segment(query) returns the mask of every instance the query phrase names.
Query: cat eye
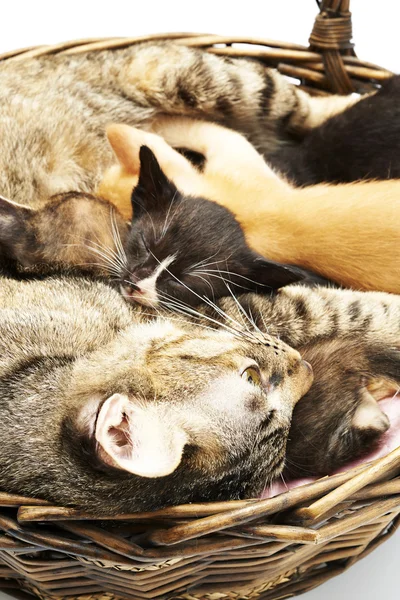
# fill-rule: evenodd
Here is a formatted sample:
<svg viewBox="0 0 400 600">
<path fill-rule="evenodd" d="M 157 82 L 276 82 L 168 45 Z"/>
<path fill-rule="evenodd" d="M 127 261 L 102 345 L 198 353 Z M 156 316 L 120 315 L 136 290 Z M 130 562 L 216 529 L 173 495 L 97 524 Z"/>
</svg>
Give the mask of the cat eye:
<svg viewBox="0 0 400 600">
<path fill-rule="evenodd" d="M 255 366 L 251 366 L 244 370 L 241 375 L 242 378 L 253 385 L 258 386 L 260 387 L 262 383 L 261 379 L 261 375 L 259 371 Z"/>
</svg>

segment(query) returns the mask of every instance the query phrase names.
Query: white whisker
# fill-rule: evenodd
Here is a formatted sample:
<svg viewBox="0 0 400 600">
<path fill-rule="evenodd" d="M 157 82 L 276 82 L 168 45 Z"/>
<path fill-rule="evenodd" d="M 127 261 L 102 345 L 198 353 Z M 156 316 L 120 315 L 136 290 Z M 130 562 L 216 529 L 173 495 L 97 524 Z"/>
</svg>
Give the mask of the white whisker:
<svg viewBox="0 0 400 600">
<path fill-rule="evenodd" d="M 163 239 L 167 231 L 169 226 L 173 219 L 179 207 L 179 203 L 175 210 L 170 219 L 168 223 L 168 218 L 172 207 L 176 197 L 178 190 L 176 190 L 172 198 L 165 218 L 163 227 L 159 240 Z"/>
<path fill-rule="evenodd" d="M 114 242 L 116 247 L 117 254 L 125 266 L 127 262 L 127 257 L 122 243 L 121 236 L 119 230 L 117 226 L 115 212 L 114 208 L 111 206 L 110 210 L 111 214 L 111 218 L 112 234 Z"/>
<path fill-rule="evenodd" d="M 260 286 L 267 287 L 271 287 L 266 284 L 263 284 L 245 276 L 228 270 L 225 271 L 221 270 L 209 270 L 205 269 L 204 272 L 207 273 L 214 273 L 216 272 L 220 274 L 225 273 L 231 276 L 239 277 L 255 284 Z"/>
</svg>

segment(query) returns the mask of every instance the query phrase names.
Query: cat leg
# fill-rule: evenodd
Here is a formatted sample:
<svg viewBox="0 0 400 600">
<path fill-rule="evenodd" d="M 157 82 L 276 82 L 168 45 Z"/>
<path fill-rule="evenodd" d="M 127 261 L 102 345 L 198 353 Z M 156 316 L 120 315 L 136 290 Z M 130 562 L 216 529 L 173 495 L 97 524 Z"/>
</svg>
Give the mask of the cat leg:
<svg viewBox="0 0 400 600">
<path fill-rule="evenodd" d="M 292 285 L 282 289 L 273 297 L 251 294 L 240 297 L 242 307 L 253 316 L 258 327 L 271 335 L 279 337 L 295 348 L 319 341 L 344 338 L 349 340 L 353 339 L 367 340 L 377 346 L 383 340 L 387 345 L 395 348 L 400 347 L 400 296 L 382 292 L 363 292 L 325 287 L 314 288 Z M 234 300 L 229 297 L 218 300 L 219 306 L 230 316 L 237 316 L 240 312 Z"/>
<path fill-rule="evenodd" d="M 272 151 L 275 144 L 292 132 L 303 133 L 357 101 L 357 96 L 342 96 L 314 98 L 287 81 L 279 72 L 256 61 L 243 58 L 226 58 L 178 44 L 153 44 L 131 47 L 118 53 L 121 61 L 117 77 L 118 83 L 124 95 L 130 97 L 140 106 L 148 110 L 150 119 L 161 113 L 172 115 L 184 115 L 216 121 L 245 133 L 261 151 Z M 115 80 L 115 68 L 110 74 L 111 80 Z"/>
<path fill-rule="evenodd" d="M 300 90 L 298 90 L 299 97 L 306 96 L 302 99 L 307 109 L 303 114 L 301 111 L 293 112 L 288 125 L 289 130 L 298 135 L 305 134 L 311 129 L 317 127 L 330 118 L 346 110 L 359 101 L 363 97 L 356 94 L 352 94 L 344 96 L 340 95 L 319 96 L 315 97 L 311 96 Z"/>
</svg>

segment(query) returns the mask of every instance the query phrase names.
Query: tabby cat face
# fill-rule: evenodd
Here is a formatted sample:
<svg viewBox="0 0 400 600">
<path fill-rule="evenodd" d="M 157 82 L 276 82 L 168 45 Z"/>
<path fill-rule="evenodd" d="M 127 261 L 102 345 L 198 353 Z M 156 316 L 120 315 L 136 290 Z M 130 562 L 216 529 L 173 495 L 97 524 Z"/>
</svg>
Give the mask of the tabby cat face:
<svg viewBox="0 0 400 600">
<path fill-rule="evenodd" d="M 252 497 L 260 493 L 266 482 L 280 474 L 283 467 L 286 442 L 293 408 L 296 402 L 309 388 L 312 378 L 311 370 L 296 351 L 269 337 L 256 335 L 249 341 L 238 339 L 229 333 L 208 331 L 193 327 L 179 329 L 166 320 L 129 328 L 110 345 L 77 362 L 63 381 L 63 393 L 56 393 L 58 403 L 54 402 L 54 383 L 41 388 L 41 394 L 31 394 L 36 364 L 22 385 L 32 401 L 22 414 L 24 438 L 30 442 L 25 456 L 22 450 L 24 446 L 10 435 L 2 454 L 13 451 L 13 482 L 10 488 L 21 493 L 32 493 L 58 503 L 76 505 L 100 513 L 144 510 L 182 502 Z M 23 400 L 17 390 L 11 401 L 15 412 L 22 411 Z M 37 429 L 51 432 L 44 442 Z M 62 368 L 64 357 L 56 367 L 55 374 Z"/>
<path fill-rule="evenodd" d="M 200 198 L 184 197 L 162 171 L 154 155 L 148 147 L 142 146 L 140 153 L 141 168 L 139 181 L 132 195 L 134 217 L 130 233 L 125 246 L 126 266 L 122 271 L 120 285 L 123 296 L 130 301 L 152 306 L 162 305 L 171 307 L 176 301 L 195 306 L 205 297 L 212 300 L 230 293 L 230 288 L 237 293 L 250 290 L 265 293 L 304 278 L 300 270 L 270 261 L 255 253 L 248 247 L 240 225 L 229 210 L 213 202 Z"/>
</svg>

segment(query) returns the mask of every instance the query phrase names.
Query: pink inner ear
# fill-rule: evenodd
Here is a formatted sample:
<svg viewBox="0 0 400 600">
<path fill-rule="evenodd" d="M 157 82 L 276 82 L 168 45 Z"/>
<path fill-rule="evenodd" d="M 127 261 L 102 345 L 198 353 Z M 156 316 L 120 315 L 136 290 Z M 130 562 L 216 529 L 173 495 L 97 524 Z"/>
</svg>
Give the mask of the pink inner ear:
<svg viewBox="0 0 400 600">
<path fill-rule="evenodd" d="M 139 151 L 140 147 L 144 142 L 144 138 L 145 134 L 134 128 L 123 124 L 111 124 L 106 129 L 108 140 L 120 164 L 128 174 L 137 175 L 140 169 Z"/>
<path fill-rule="evenodd" d="M 95 435 L 97 441 L 99 445 L 98 452 L 99 456 L 105 463 L 139 476 L 152 478 L 164 476 L 173 472 L 180 463 L 184 446 L 187 440 L 187 436 L 181 428 L 157 412 L 157 406 L 151 405 L 136 404 L 125 395 L 113 394 L 103 405 L 98 416 Z"/>
</svg>

